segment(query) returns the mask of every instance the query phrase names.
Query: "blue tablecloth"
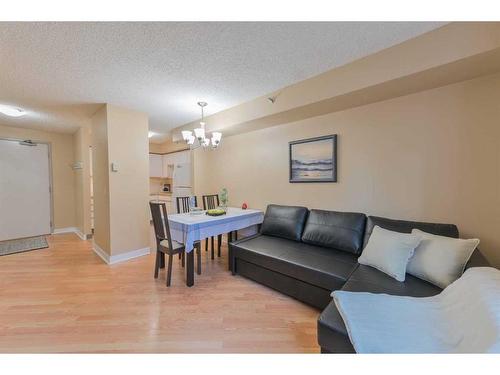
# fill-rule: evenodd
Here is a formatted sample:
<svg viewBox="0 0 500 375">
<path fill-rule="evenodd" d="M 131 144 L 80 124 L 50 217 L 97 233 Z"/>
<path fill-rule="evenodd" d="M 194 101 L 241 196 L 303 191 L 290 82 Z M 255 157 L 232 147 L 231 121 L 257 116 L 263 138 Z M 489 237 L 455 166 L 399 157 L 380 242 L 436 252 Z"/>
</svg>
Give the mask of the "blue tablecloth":
<svg viewBox="0 0 500 375">
<path fill-rule="evenodd" d="M 206 215 L 205 213 L 196 215 L 189 213 L 168 215 L 170 230 L 172 239 L 185 245 L 186 252 L 192 251 L 194 246 L 194 242 L 202 240 L 209 237 L 227 233 L 257 225 L 262 223 L 264 215 L 262 211 L 258 210 L 250 209 L 245 210 L 238 208 L 229 207 L 225 215 L 215 217 Z"/>
</svg>

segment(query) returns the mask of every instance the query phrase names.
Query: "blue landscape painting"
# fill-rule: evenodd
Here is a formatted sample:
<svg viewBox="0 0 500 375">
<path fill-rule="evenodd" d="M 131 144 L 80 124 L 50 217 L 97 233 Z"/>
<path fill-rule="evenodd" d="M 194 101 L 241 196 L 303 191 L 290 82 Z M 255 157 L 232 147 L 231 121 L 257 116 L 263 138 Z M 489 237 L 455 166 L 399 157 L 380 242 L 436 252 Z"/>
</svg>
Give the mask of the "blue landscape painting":
<svg viewBox="0 0 500 375">
<path fill-rule="evenodd" d="M 334 178 L 334 163 L 333 156 L 334 140 L 331 138 L 308 142 L 291 144 L 291 181 L 332 181 Z"/>
</svg>

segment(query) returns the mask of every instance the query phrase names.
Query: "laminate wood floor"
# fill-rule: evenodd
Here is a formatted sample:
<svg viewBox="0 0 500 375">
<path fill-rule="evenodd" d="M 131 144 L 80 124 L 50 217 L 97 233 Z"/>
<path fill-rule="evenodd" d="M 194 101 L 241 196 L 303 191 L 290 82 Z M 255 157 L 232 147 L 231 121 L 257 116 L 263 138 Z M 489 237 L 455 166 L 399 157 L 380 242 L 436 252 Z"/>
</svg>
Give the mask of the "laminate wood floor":
<svg viewBox="0 0 500 375">
<path fill-rule="evenodd" d="M 319 311 L 271 289 L 239 276 L 232 276 L 227 270 L 227 249 L 223 248 L 223 257 L 211 260 L 208 252 L 202 251 L 202 276 L 195 275 L 195 287 L 186 288 L 184 272 L 177 258 L 174 263 L 171 288 L 165 287 L 165 270 L 161 271 L 159 280 L 153 279 L 154 254 L 108 267 L 92 250 L 91 241 L 81 241 L 74 233 L 48 236 L 50 246 L 46 249 L 0 257 L 0 352 L 48 353 L 53 352 L 87 352 L 96 353 L 119 352 L 174 353 L 280 353 L 319 352 L 316 333 L 316 322 Z"/>
</svg>

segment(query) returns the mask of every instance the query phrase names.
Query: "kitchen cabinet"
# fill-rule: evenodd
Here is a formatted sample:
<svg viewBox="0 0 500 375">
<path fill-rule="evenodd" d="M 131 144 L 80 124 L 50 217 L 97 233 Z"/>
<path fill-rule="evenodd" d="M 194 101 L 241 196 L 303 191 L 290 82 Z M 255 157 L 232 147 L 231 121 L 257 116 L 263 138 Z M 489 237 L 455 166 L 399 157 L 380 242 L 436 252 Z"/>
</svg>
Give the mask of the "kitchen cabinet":
<svg viewBox="0 0 500 375">
<path fill-rule="evenodd" d="M 177 165 L 184 164 L 191 164 L 191 153 L 190 149 L 185 151 L 176 152 L 162 155 L 154 154 L 149 154 L 150 162 L 150 177 L 161 178 L 173 178 L 174 169 Z"/>
<path fill-rule="evenodd" d="M 163 177 L 163 170 L 162 155 L 153 154 L 149 154 L 149 173 L 150 177 Z"/>
</svg>

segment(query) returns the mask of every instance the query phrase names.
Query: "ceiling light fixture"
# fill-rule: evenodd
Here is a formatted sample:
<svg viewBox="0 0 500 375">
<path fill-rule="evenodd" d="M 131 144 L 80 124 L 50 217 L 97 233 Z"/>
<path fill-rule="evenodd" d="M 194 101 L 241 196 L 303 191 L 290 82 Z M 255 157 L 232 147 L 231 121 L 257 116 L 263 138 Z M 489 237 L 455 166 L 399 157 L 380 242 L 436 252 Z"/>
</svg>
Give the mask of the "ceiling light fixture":
<svg viewBox="0 0 500 375">
<path fill-rule="evenodd" d="M 204 109 L 208 104 L 205 102 L 200 102 L 196 103 L 201 107 L 201 116 L 200 127 L 194 129 L 194 136 L 193 131 L 185 130 L 181 132 L 184 141 L 189 145 L 191 149 L 195 149 L 201 147 L 205 149 L 211 146 L 212 150 L 218 148 L 221 142 L 222 137 L 222 133 L 218 132 L 212 132 L 211 138 L 207 137 L 205 130 L 204 113 Z"/>
<path fill-rule="evenodd" d="M 13 117 L 20 117 L 25 115 L 27 113 L 23 110 L 15 107 L 0 104 L 0 113 L 2 113 L 8 116 Z"/>
</svg>

